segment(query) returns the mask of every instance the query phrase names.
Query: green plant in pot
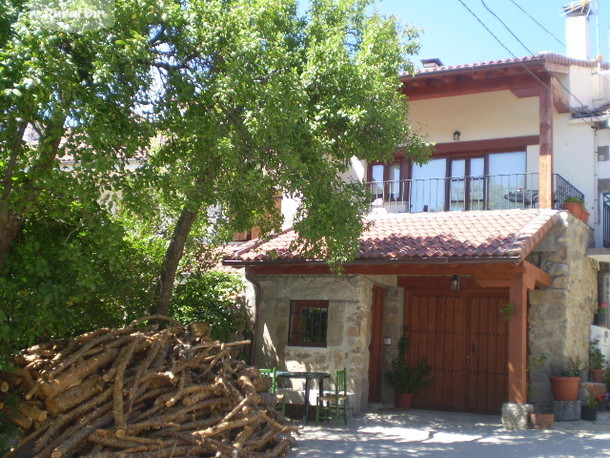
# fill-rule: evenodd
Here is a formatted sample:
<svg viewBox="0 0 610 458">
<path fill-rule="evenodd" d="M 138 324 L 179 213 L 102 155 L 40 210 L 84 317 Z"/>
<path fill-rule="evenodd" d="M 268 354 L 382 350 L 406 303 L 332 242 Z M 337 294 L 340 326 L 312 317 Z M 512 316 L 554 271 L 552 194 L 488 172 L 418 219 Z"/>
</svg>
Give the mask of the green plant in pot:
<svg viewBox="0 0 610 458">
<path fill-rule="evenodd" d="M 406 357 L 409 346 L 409 341 L 406 333 L 399 339 L 397 355 L 392 362 L 392 370 L 386 373 L 387 380 L 394 387 L 396 394 L 396 403 L 398 407 L 405 408 L 411 408 L 413 397 L 417 392 L 431 384 L 432 380 L 429 373 L 432 371 L 432 366 L 428 365 L 425 359 L 421 359 L 415 366 L 408 367 Z"/>
<path fill-rule="evenodd" d="M 560 369 L 559 376 L 549 378 L 550 380 L 554 399 L 558 401 L 574 401 L 578 399 L 578 393 L 580 381 L 580 372 L 581 364 L 579 359 L 575 358 L 570 358 L 568 362 Z"/>
<path fill-rule="evenodd" d="M 589 356 L 590 370 L 591 378 L 592 382 L 597 383 L 604 383 L 605 363 L 605 357 L 601 350 L 599 346 L 599 340 L 597 339 L 590 343 Z"/>
<path fill-rule="evenodd" d="M 589 213 L 585 209 L 585 204 L 582 198 L 575 196 L 567 196 L 564 200 L 563 207 L 575 216 L 575 217 L 580 219 L 586 224 L 588 223 Z"/>
</svg>

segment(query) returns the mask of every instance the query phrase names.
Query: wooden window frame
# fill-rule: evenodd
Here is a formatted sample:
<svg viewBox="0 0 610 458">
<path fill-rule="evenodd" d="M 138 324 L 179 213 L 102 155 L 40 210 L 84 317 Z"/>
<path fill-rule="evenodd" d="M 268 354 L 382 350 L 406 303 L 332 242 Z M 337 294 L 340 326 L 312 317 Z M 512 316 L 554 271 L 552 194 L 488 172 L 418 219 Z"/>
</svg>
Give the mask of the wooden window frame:
<svg viewBox="0 0 610 458">
<path fill-rule="evenodd" d="M 289 329 L 288 336 L 288 346 L 321 347 L 327 347 L 328 317 L 329 300 L 291 300 L 290 303 Z M 309 342 L 304 340 L 302 334 L 295 331 L 301 329 L 303 315 L 302 311 L 309 308 L 326 309 L 326 314 L 325 327 L 323 335 L 323 342 Z"/>
</svg>

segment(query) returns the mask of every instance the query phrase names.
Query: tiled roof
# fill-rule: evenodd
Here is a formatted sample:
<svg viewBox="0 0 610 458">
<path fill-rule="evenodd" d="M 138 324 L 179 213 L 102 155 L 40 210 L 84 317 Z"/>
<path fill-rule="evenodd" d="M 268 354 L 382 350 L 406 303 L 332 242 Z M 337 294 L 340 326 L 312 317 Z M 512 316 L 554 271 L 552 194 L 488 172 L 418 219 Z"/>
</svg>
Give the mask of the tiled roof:
<svg viewBox="0 0 610 458">
<path fill-rule="evenodd" d="M 558 211 L 552 210 L 529 209 L 527 210 L 510 210 L 400 214 L 374 215 L 369 220 L 371 225 L 362 235 L 360 241 L 360 252 L 356 260 L 417 261 L 448 259 L 456 261 L 479 260 L 496 260 L 517 261 L 525 258 L 533 248 L 548 232 L 558 219 Z M 295 231 L 289 230 L 281 233 L 270 240 L 246 247 L 234 253 L 227 261 L 234 263 L 254 263 L 270 261 L 305 261 L 289 248 L 296 239 Z"/>
<path fill-rule="evenodd" d="M 549 52 L 541 52 L 531 56 L 528 56 L 494 60 L 475 63 L 462 64 L 449 66 L 434 67 L 424 68 L 417 71 L 416 75 L 403 74 L 402 77 L 407 78 L 411 76 L 426 75 L 432 73 L 444 73 L 457 71 L 483 69 L 515 64 L 526 64 L 532 62 L 538 62 L 542 64 L 576 65 L 586 67 L 593 67 L 597 66 L 597 60 L 581 60 L 570 58 L 560 54 Z M 609 67 L 607 63 L 602 62 L 601 66 L 605 69 Z"/>
</svg>

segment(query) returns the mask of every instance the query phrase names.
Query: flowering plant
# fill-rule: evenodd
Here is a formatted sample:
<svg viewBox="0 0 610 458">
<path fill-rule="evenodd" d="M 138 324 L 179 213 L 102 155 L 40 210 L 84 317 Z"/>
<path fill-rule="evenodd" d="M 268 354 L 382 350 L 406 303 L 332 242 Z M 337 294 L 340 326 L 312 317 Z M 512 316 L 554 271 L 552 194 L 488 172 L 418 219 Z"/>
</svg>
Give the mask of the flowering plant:
<svg viewBox="0 0 610 458">
<path fill-rule="evenodd" d="M 599 402 L 597 398 L 601 396 L 596 396 L 591 393 L 588 389 L 586 395 L 585 400 L 585 405 L 588 407 L 596 409 L 598 406 Z"/>
<path fill-rule="evenodd" d="M 607 314 L 608 310 L 608 302 L 604 302 L 598 306 L 597 313 L 600 314 Z"/>
</svg>

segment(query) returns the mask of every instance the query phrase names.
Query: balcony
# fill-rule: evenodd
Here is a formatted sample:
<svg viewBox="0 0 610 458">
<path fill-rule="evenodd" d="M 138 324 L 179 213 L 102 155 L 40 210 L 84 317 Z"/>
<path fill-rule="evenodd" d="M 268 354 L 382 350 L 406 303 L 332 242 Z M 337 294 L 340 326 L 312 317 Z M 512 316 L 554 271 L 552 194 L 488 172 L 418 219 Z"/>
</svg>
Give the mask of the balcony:
<svg viewBox="0 0 610 458">
<path fill-rule="evenodd" d="M 486 210 L 538 208 L 538 173 L 509 174 L 440 178 L 412 179 L 367 182 L 367 186 L 371 195 L 371 212 L 404 213 Z M 584 199 L 584 194 L 558 174 L 553 174 L 553 208 L 561 209 L 567 196 L 572 196 Z"/>
</svg>

